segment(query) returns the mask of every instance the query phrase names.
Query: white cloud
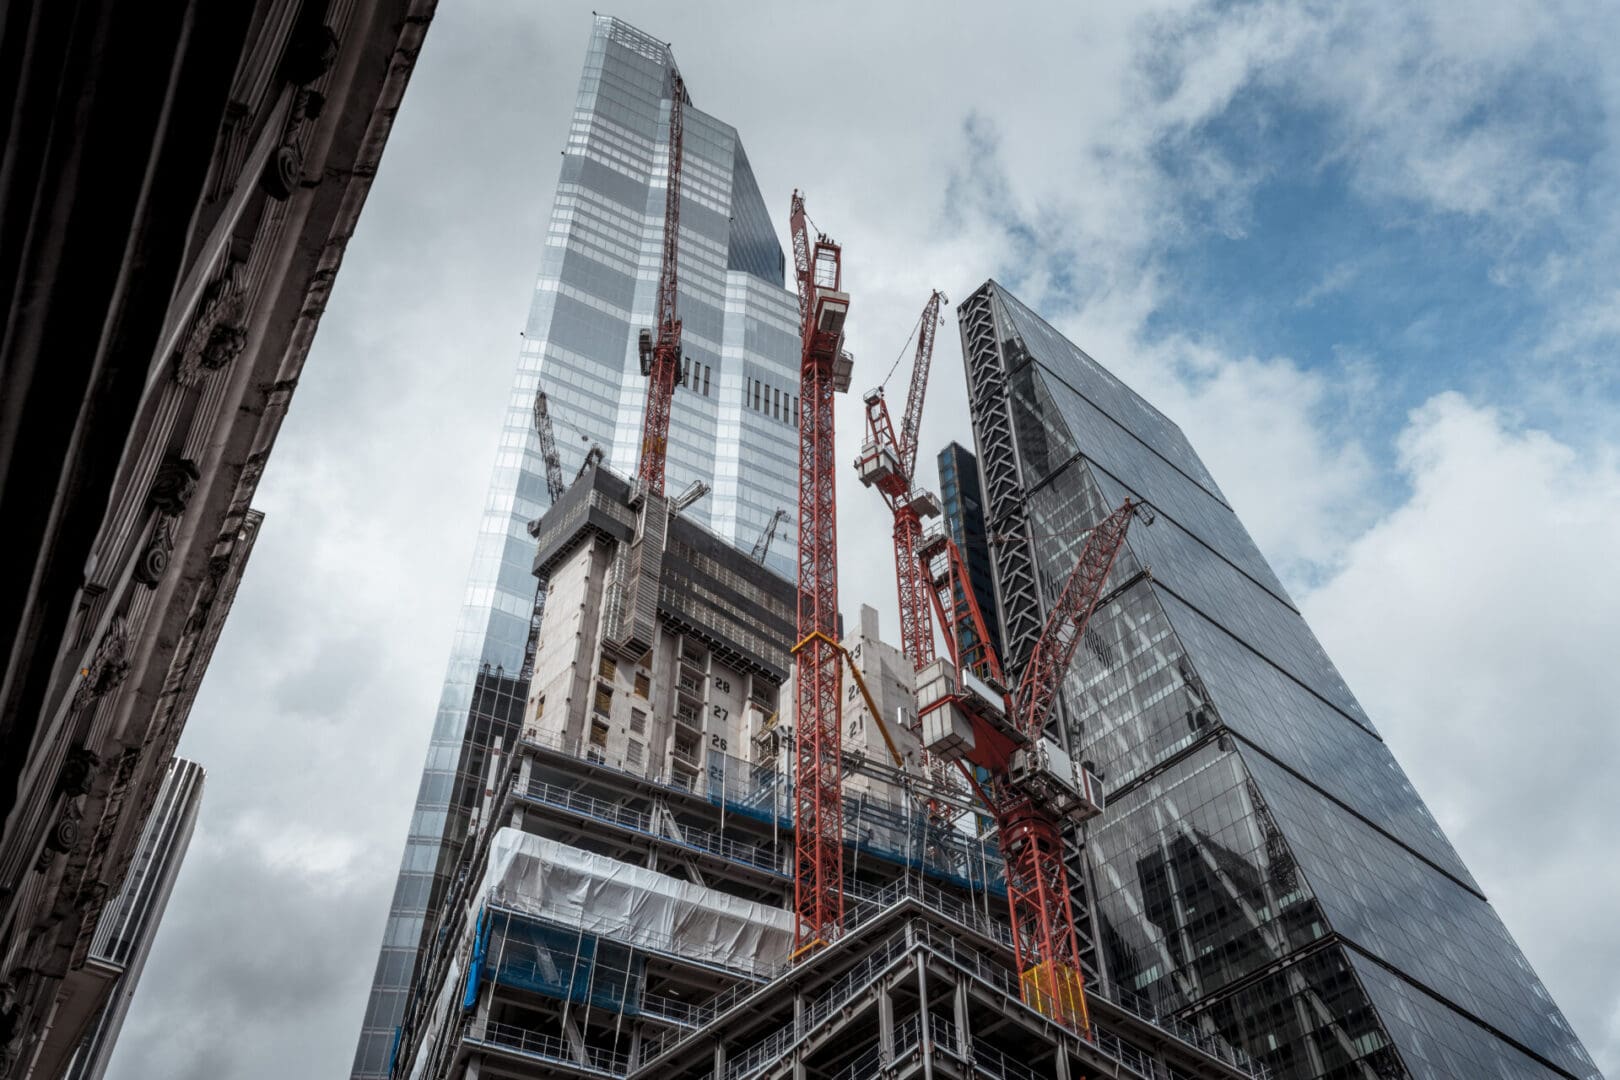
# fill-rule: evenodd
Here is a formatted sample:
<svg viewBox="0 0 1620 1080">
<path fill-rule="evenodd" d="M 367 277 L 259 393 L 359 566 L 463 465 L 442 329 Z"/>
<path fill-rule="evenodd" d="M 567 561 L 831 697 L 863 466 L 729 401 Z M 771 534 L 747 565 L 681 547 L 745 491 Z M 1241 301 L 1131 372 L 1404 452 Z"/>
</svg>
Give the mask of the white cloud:
<svg viewBox="0 0 1620 1080">
<path fill-rule="evenodd" d="M 1620 706 L 1611 690 L 1615 643 L 1620 640 L 1620 574 L 1613 557 L 1620 548 L 1620 451 L 1579 451 L 1544 432 L 1514 428 L 1496 411 L 1447 393 L 1416 409 L 1399 441 L 1400 467 L 1412 486 L 1411 498 L 1349 545 L 1341 571 L 1302 600 L 1305 612 L 1461 854 L 1601 1064 L 1613 1071 L 1620 1058 L 1620 940 L 1613 932 L 1614 899 L 1620 889 L 1614 830 L 1617 802 L 1604 770 L 1620 759 Z"/>
</svg>

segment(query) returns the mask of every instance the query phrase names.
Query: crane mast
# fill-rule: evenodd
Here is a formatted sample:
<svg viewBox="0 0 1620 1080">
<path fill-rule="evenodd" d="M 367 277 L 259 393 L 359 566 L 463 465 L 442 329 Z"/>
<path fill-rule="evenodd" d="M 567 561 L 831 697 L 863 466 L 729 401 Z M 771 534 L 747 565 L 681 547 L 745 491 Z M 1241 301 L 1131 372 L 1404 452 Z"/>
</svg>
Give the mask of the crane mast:
<svg viewBox="0 0 1620 1080">
<path fill-rule="evenodd" d="M 1085 1035 L 1089 1030 L 1078 939 L 1063 856 L 1062 822 L 1083 821 L 1102 812 L 1100 784 L 1088 770 L 1076 766 L 1059 743 L 1045 734 L 1051 708 L 1138 508 L 1128 499 L 1088 533 L 1078 560 L 1014 689 L 1007 691 L 957 545 L 941 532 L 924 541 L 919 559 L 930 585 L 935 612 L 944 625 L 950 658 L 937 660 L 918 676 L 918 697 L 925 747 L 932 753 L 984 771 L 989 782 L 977 786 L 995 820 L 1006 869 L 1015 948 L 1024 1001 Z"/>
<path fill-rule="evenodd" d="M 802 195 L 793 192 L 790 219 L 801 322 L 797 608 L 794 671 L 796 701 L 795 754 L 795 956 L 802 956 L 836 939 L 843 926 L 843 866 L 841 774 L 840 656 L 837 638 L 837 550 L 834 451 L 834 394 L 848 391 L 852 360 L 842 346 L 849 298 L 841 289 L 841 246 L 819 230 L 812 242 Z"/>
<path fill-rule="evenodd" d="M 642 373 L 649 378 L 637 482 L 643 491 L 660 496 L 664 495 L 666 457 L 672 401 L 682 362 L 682 324 L 677 312 L 679 227 L 683 159 L 684 81 L 671 62 L 670 71 L 672 90 L 669 120 L 664 226 L 657 294 L 655 331 L 642 330 L 638 346 Z"/>
</svg>

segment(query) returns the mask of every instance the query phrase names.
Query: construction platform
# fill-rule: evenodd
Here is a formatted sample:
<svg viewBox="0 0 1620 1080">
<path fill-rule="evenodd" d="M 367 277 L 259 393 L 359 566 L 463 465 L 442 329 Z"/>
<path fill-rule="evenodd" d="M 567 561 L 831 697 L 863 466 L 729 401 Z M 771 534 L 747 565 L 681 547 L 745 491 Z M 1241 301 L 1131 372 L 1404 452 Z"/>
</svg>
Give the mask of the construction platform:
<svg viewBox="0 0 1620 1080">
<path fill-rule="evenodd" d="M 846 806 L 847 930 L 837 942 L 796 963 L 789 959 L 792 836 L 780 815 L 760 812 L 760 793 L 783 785 L 760 775 L 705 790 L 654 781 L 608 764 L 577 757 L 556 742 L 527 740 L 503 759 L 483 818 L 493 826 L 477 835 L 443 917 L 396 1055 L 394 1075 L 413 1079 L 562 1077 L 863 1080 L 869 1077 L 1134 1077 L 1150 1080 L 1266 1077 L 1266 1071 L 1212 1033 L 1156 1016 L 1127 990 L 1089 981 L 1090 1032 L 1085 1039 L 1024 1002 L 1020 994 L 1002 889 L 991 880 L 965 880 L 920 857 L 913 861 L 893 840 L 908 833 L 873 830 L 854 799 Z"/>
</svg>

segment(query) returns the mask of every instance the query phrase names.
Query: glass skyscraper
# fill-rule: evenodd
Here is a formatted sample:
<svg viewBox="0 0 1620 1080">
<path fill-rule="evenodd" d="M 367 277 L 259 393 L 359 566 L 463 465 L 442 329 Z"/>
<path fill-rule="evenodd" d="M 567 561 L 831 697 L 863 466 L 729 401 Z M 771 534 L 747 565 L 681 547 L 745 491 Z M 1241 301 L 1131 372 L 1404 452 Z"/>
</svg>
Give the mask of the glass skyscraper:
<svg viewBox="0 0 1620 1080">
<path fill-rule="evenodd" d="M 662 238 L 672 58 L 665 44 L 618 20 L 598 15 L 592 30 L 537 281 L 462 611 L 351 1076 L 384 1078 L 414 969 L 425 916 L 456 872 L 468 809 L 481 786 L 487 740 L 514 731 L 526 690 L 518 679 L 535 598 L 534 543 L 525 528 L 551 504 L 531 416 L 537 389 L 547 392 L 565 477 L 573 478 L 593 444 L 601 447 L 612 469 L 633 476 L 637 464 L 645 391 L 637 353 L 638 332 L 652 327 Z M 684 371 L 674 400 L 667 463 L 668 490 L 673 494 L 702 479 L 711 493 L 682 512 L 746 551 L 780 508 L 796 507 L 796 404 L 799 352 L 797 297 L 786 286 L 784 255 L 736 130 L 686 102 L 684 120 L 678 310 L 683 323 Z M 779 528 L 767 565 L 791 575 L 797 520 L 792 514 Z"/>
<path fill-rule="evenodd" d="M 1219 1032 L 1289 1078 L 1598 1078 L 1593 1062 L 1424 805 L 1180 429 L 993 281 L 958 308 L 989 530 L 1013 539 L 990 547 L 1007 656 L 1016 671 L 1027 657 L 1049 605 L 1073 567 L 1085 530 L 1128 496 L 1151 506 L 1154 521 L 1134 523 L 1108 586 L 1113 596 L 1094 616 L 1063 690 L 1059 722 L 1076 758 L 1091 762 L 1106 781 L 1108 811 L 1089 826 L 1083 874 L 1100 963 L 1114 983 L 1146 995 L 1156 1009 Z"/>
</svg>

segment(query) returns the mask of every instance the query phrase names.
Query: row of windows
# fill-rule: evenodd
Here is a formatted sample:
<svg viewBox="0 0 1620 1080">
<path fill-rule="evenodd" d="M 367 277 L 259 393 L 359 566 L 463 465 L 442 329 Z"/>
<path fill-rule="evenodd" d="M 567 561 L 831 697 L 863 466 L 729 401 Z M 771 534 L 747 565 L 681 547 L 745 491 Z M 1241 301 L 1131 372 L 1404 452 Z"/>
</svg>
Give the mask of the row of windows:
<svg viewBox="0 0 1620 1080">
<path fill-rule="evenodd" d="M 744 404 L 756 411 L 769 415 L 774 419 L 798 425 L 799 419 L 798 398 L 778 388 L 749 377 L 745 382 Z"/>
<path fill-rule="evenodd" d="M 688 356 L 684 361 L 679 384 L 683 387 L 688 387 L 706 397 L 710 396 L 712 370 L 710 365 L 696 363 Z"/>
</svg>

